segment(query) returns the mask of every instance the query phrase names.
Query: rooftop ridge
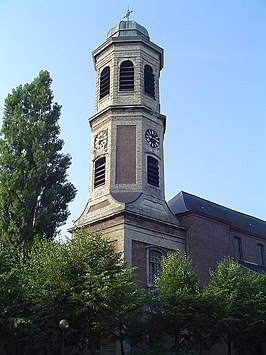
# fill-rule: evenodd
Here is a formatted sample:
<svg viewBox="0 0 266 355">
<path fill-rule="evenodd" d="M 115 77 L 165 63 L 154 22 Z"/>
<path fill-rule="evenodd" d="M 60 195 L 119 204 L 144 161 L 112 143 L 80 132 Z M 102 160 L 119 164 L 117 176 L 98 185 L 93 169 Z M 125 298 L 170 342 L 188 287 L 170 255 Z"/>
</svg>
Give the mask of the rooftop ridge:
<svg viewBox="0 0 266 355">
<path fill-rule="evenodd" d="M 196 195 L 194 195 L 185 191 L 181 190 L 180 193 L 189 195 L 195 198 L 195 197 L 200 200 L 206 201 L 208 203 L 213 204 L 221 208 L 232 211 L 234 213 L 238 213 L 242 215 L 244 215 L 248 217 L 253 218 L 257 220 L 259 220 L 266 223 L 266 220 L 264 220 L 253 215 L 251 215 L 245 212 L 242 212 L 238 210 L 236 210 L 230 207 L 225 206 L 216 202 L 209 200 L 205 198 L 200 197 Z"/>
<path fill-rule="evenodd" d="M 172 198 L 168 203 L 171 210 L 175 215 L 185 213 L 190 211 L 194 211 L 199 213 L 213 217 L 218 218 L 227 222 L 234 228 L 253 233 L 266 237 L 266 221 L 262 219 L 256 217 L 233 209 L 219 204 L 203 198 L 197 196 L 184 191 L 180 191 L 177 195 Z"/>
</svg>

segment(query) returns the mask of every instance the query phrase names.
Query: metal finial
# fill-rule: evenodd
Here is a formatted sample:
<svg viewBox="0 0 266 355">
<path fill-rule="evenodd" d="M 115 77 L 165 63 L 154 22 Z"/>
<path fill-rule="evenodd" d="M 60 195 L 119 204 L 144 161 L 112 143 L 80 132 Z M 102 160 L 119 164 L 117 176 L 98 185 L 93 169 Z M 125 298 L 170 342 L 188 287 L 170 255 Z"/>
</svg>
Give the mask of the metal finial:
<svg viewBox="0 0 266 355">
<path fill-rule="evenodd" d="M 129 20 L 129 18 L 131 14 L 133 11 L 134 10 L 130 10 L 128 5 L 128 9 L 124 17 L 125 18 L 126 18 L 128 22 Z"/>
</svg>

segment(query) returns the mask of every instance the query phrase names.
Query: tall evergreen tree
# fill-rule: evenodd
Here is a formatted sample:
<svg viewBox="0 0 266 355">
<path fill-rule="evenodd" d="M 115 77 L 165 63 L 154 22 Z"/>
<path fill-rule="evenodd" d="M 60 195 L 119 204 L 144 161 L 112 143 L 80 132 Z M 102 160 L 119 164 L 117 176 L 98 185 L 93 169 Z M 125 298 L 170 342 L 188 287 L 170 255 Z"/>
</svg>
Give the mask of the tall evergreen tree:
<svg viewBox="0 0 266 355">
<path fill-rule="evenodd" d="M 6 97 L 0 144 L 0 238 L 7 240 L 20 247 L 31 242 L 35 235 L 49 239 L 53 239 L 58 234 L 58 229 L 66 220 L 69 214 L 68 203 L 74 199 L 76 192 L 75 188 L 67 179 L 67 171 L 71 162 L 70 156 L 61 152 L 64 142 L 59 137 L 60 132 L 59 121 L 62 106 L 55 102 L 51 88 L 52 80 L 48 71 L 41 71 L 32 83 L 17 87 Z"/>
</svg>

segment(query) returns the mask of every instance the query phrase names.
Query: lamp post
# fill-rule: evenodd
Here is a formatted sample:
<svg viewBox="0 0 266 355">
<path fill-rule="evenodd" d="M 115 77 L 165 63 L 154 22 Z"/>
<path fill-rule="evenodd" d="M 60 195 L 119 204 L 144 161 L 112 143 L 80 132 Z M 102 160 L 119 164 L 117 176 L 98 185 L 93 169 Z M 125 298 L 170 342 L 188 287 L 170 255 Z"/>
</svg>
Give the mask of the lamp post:
<svg viewBox="0 0 266 355">
<path fill-rule="evenodd" d="M 62 355 L 65 355 L 65 330 L 69 328 L 69 322 L 65 319 L 61 319 L 59 323 L 59 327 L 62 331 Z"/>
</svg>

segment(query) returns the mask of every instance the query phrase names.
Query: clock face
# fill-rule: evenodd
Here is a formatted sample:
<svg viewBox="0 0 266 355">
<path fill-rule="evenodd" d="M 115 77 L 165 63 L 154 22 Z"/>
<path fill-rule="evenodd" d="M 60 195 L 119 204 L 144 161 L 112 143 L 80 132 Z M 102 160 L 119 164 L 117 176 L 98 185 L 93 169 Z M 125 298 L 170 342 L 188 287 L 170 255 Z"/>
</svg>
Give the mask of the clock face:
<svg viewBox="0 0 266 355">
<path fill-rule="evenodd" d="M 106 148 L 107 146 L 107 139 L 108 135 L 107 134 L 107 130 L 102 130 L 104 131 L 100 131 L 96 136 L 94 142 L 94 147 L 97 151 L 98 150 L 102 148 Z"/>
<path fill-rule="evenodd" d="M 160 144 L 160 140 L 158 135 L 157 132 L 151 129 L 148 129 L 145 134 L 146 141 L 147 141 L 149 145 L 153 148 L 158 148 Z"/>
</svg>

